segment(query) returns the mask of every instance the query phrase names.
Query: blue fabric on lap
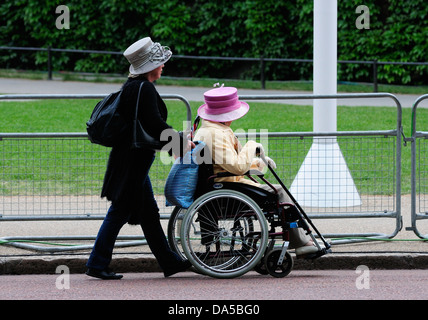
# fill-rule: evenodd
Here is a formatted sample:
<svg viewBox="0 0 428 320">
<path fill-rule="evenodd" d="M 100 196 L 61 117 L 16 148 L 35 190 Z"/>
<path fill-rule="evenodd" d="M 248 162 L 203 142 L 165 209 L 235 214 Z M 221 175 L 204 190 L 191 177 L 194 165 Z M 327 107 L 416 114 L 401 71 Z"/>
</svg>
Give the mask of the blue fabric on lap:
<svg viewBox="0 0 428 320">
<path fill-rule="evenodd" d="M 180 157 L 176 159 L 167 177 L 164 192 L 166 199 L 166 206 L 178 206 L 184 208 L 188 208 L 194 201 L 193 197 L 196 189 L 198 178 L 198 170 L 199 166 L 195 157 L 205 147 L 205 143 L 201 142 L 197 142 L 196 147 L 184 155 L 184 157 Z"/>
</svg>

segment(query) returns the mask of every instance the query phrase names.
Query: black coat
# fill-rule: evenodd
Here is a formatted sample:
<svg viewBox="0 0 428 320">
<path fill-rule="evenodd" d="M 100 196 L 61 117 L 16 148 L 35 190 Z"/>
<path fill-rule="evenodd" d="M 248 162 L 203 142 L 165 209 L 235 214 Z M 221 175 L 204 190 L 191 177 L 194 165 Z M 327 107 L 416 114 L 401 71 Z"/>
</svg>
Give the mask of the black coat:
<svg viewBox="0 0 428 320">
<path fill-rule="evenodd" d="M 139 215 L 143 214 L 144 205 L 142 202 L 142 187 L 155 153 L 153 150 L 141 149 L 131 149 L 128 145 L 124 145 L 113 147 L 110 153 L 101 194 L 101 197 L 105 197 L 117 205 L 125 205 L 132 211 L 132 215 L 128 223 L 137 225 L 140 221 Z M 119 109 L 121 114 L 128 118 L 131 122 L 135 114 L 135 108 L 139 87 L 142 81 L 146 81 L 142 89 L 140 99 L 138 117 L 145 130 L 154 137 L 160 137 L 161 132 L 165 129 L 171 128 L 166 122 L 168 114 L 166 106 L 164 102 L 159 95 L 153 84 L 142 77 L 138 78 L 131 78 L 124 84 L 121 104 Z"/>
</svg>

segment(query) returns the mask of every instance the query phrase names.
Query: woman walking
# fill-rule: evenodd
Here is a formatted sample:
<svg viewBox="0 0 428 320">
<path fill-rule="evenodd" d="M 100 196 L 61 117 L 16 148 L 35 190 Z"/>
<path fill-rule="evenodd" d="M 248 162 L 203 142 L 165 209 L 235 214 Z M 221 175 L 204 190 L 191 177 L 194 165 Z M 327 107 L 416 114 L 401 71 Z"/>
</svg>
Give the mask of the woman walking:
<svg viewBox="0 0 428 320">
<path fill-rule="evenodd" d="M 159 209 L 155 200 L 149 175 L 150 168 L 155 158 L 155 150 L 140 148 L 136 149 L 126 145 L 120 145 L 112 148 L 109 158 L 103 184 L 101 196 L 111 201 L 111 205 L 101 226 L 91 254 L 87 263 L 87 275 L 103 279 L 121 279 L 122 275 L 117 274 L 109 269 L 114 245 L 119 232 L 124 224 L 140 225 L 151 251 L 157 260 L 166 277 L 187 269 L 191 266 L 190 262 L 184 261 L 169 248 L 164 232 L 160 223 Z M 122 89 L 122 100 L 118 111 L 130 121 L 135 117 L 135 108 L 140 85 L 144 82 L 140 93 L 141 97 L 139 102 L 138 117 L 143 127 L 150 135 L 159 139 L 163 130 L 172 129 L 167 123 L 167 108 L 152 82 L 160 78 L 164 65 L 170 58 L 172 54 L 169 48 L 153 42 L 150 38 L 146 37 L 136 42 L 126 49 L 124 55 L 130 63 L 130 74 Z M 176 141 L 180 141 L 180 145 L 185 147 L 175 148 L 185 151 L 195 145 L 176 132 L 176 137 L 171 137 Z"/>
</svg>

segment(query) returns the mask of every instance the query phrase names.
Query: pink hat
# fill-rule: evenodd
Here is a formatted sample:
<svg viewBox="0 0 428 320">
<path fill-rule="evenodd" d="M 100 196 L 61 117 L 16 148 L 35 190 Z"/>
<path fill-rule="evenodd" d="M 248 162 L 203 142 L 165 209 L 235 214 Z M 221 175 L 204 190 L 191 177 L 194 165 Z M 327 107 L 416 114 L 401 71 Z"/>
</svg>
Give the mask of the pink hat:
<svg viewBox="0 0 428 320">
<path fill-rule="evenodd" d="M 198 110 L 198 115 L 203 119 L 215 122 L 226 122 L 238 119 L 244 116 L 249 110 L 249 106 L 246 102 L 239 101 L 236 88 L 232 87 L 223 87 L 222 87 L 209 90 L 204 93 L 205 104 L 201 105 Z"/>
</svg>

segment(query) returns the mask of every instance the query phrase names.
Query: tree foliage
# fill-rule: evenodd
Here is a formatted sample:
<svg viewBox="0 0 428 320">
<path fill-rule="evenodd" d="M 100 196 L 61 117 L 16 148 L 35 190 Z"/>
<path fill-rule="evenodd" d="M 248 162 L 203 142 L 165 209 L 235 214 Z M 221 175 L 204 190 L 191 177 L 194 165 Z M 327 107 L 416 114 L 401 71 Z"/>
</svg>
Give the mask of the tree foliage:
<svg viewBox="0 0 428 320">
<path fill-rule="evenodd" d="M 198 0 L 112 0 L 86 1 L 70 0 L 66 3 L 56 0 L 9 0 L 1 3 L 0 46 L 9 46 L 97 50 L 123 52 L 128 45 L 145 36 L 150 36 L 153 40 L 169 46 L 175 55 L 219 56 L 224 57 L 281 58 L 312 59 L 313 27 L 313 0 L 243 0 L 239 1 L 221 0 L 214 1 Z M 426 4 L 424 0 L 365 0 L 364 4 L 370 9 L 370 29 L 357 29 L 355 22 L 359 14 L 356 9 L 360 2 L 352 0 L 343 1 L 338 0 L 338 60 L 417 62 L 428 61 L 428 28 Z M 172 59 L 164 73 L 177 76 L 259 78 L 259 63 L 241 61 Z M 64 53 L 55 52 L 53 59 L 53 70 L 126 73 L 128 62 L 120 55 Z M 378 72 L 379 81 L 387 83 L 426 84 L 428 66 L 380 65 Z M 46 69 L 47 52 L 28 52 L 8 50 L 0 50 L 0 60 L 1 68 Z M 267 62 L 266 75 L 269 80 L 312 80 L 312 65 L 307 63 Z M 371 81 L 372 66 L 362 64 L 340 64 L 338 79 L 345 81 Z M 55 22 L 59 15 L 55 10 L 59 4 L 68 5 L 70 12 L 70 29 L 56 29 Z"/>
</svg>

